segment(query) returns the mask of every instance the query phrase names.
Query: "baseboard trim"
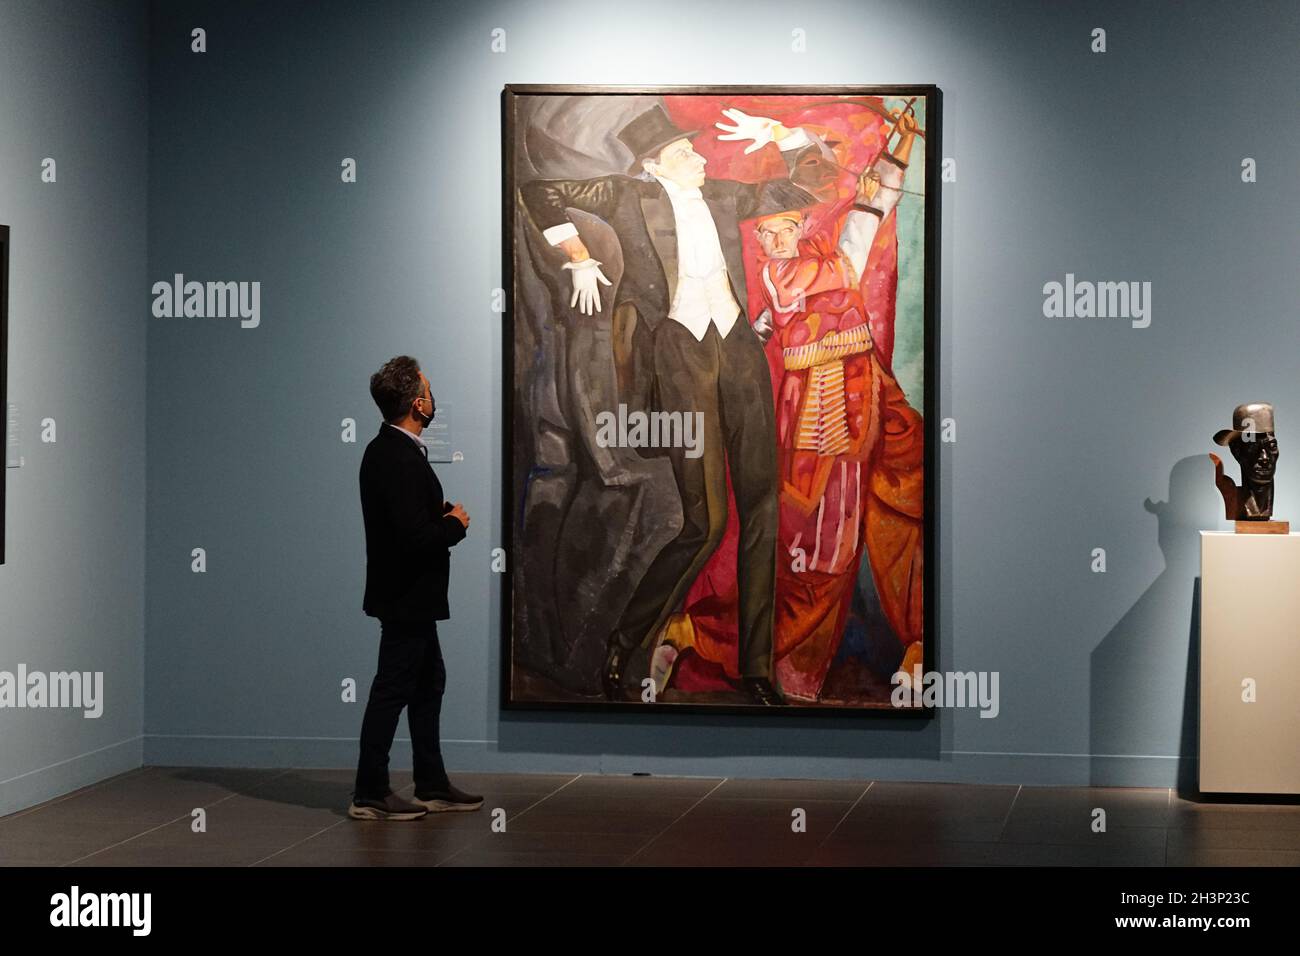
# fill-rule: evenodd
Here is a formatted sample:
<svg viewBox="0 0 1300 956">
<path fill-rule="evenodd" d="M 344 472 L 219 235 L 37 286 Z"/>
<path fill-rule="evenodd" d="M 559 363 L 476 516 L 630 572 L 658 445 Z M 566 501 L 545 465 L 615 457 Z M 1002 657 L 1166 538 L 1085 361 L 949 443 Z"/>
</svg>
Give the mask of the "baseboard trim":
<svg viewBox="0 0 1300 956">
<path fill-rule="evenodd" d="M 0 816 L 18 812 L 84 787 L 89 786 L 116 775 L 137 769 L 144 765 L 144 737 L 138 735 L 43 767 L 24 772 L 0 782 Z"/>
<path fill-rule="evenodd" d="M 1176 787 L 1184 757 L 1151 755 L 1026 754 L 942 752 L 925 758 L 851 758 L 797 755 L 661 755 L 554 753 L 501 750 L 497 741 L 444 741 L 442 750 L 449 770 L 462 772 L 626 774 L 644 772 L 660 775 L 754 778 L 855 779 L 1055 786 Z M 294 738 L 147 734 L 144 740 L 144 763 L 151 766 L 346 768 L 356 766 L 357 738 Z M 410 740 L 398 737 L 392 746 L 392 769 L 411 769 Z"/>
</svg>

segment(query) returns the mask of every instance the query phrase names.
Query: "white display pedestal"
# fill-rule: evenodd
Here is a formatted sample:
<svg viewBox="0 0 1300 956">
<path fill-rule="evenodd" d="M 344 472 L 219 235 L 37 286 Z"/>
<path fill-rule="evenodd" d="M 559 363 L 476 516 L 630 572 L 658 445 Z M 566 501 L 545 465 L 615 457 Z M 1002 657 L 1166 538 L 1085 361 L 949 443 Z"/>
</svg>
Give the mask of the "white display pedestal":
<svg viewBox="0 0 1300 956">
<path fill-rule="evenodd" d="M 1199 721 L 1199 788 L 1206 793 L 1300 794 L 1300 534 L 1265 535 L 1201 532 L 1200 698 Z M 1254 702 L 1243 701 L 1247 679 L 1254 681 Z"/>
</svg>

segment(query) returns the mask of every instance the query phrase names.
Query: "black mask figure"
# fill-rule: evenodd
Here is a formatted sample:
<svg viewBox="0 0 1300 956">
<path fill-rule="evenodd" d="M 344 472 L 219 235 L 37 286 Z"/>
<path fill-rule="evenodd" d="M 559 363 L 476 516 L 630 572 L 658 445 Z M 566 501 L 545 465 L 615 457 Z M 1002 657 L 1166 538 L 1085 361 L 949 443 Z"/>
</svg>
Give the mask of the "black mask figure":
<svg viewBox="0 0 1300 956">
<path fill-rule="evenodd" d="M 1213 438 L 1217 444 L 1227 446 L 1241 467 L 1242 483 L 1240 487 L 1224 475 L 1222 463 L 1217 455 L 1210 455 L 1215 465 L 1215 481 L 1225 501 L 1226 517 L 1231 520 L 1245 521 L 1268 520 L 1273 516 L 1274 478 L 1278 456 L 1278 445 L 1274 430 L 1274 409 L 1268 403 L 1248 403 L 1237 407 L 1233 414 L 1233 428 L 1219 431 Z"/>
<path fill-rule="evenodd" d="M 431 393 L 426 396 L 422 396 L 422 400 L 428 401 L 430 408 L 429 414 L 426 417 L 417 404 L 413 409 L 415 417 L 420 421 L 422 428 L 428 428 L 434 419 L 436 412 L 436 408 Z"/>
</svg>

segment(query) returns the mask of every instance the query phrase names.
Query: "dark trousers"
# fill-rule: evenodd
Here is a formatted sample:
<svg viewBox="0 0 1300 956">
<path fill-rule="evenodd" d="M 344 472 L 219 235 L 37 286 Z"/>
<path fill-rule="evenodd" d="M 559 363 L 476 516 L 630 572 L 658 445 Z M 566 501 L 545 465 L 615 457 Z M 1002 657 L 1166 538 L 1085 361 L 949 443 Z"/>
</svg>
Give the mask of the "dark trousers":
<svg viewBox="0 0 1300 956">
<path fill-rule="evenodd" d="M 762 344 L 742 314 L 723 339 L 713 324 L 700 342 L 681 323 L 665 318 L 654 331 L 653 409 L 703 414 L 702 453 L 692 459 L 683 447 L 667 449 L 682 502 L 683 526 L 677 537 L 660 551 L 638 584 L 611 638 L 611 643 L 629 650 L 653 636 L 683 599 L 691 584 L 721 541 L 727 524 L 727 474 L 731 480 L 739 527 L 738 558 L 738 670 L 745 677 L 771 677 L 772 666 L 774 603 L 778 517 L 778 483 L 775 420 L 770 371 Z"/>
<path fill-rule="evenodd" d="M 445 688 L 446 674 L 435 623 L 382 622 L 377 674 L 372 683 L 360 737 L 360 754 L 355 787 L 357 798 L 383 798 L 390 790 L 388 770 L 389 754 L 402 709 L 406 708 L 414 759 L 414 779 L 417 793 L 447 789 L 449 783 L 440 750 L 440 709 Z"/>
</svg>

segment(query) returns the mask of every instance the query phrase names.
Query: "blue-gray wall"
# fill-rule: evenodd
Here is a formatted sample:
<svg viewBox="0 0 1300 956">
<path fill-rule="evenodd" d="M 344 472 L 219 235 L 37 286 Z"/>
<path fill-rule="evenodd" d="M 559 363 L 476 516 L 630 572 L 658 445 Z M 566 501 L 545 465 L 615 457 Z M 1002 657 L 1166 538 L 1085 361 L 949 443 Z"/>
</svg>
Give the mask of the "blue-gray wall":
<svg viewBox="0 0 1300 956">
<path fill-rule="evenodd" d="M 104 672 L 104 714 L 88 720 L 77 710 L 0 709 L 0 815 L 141 764 L 144 701 L 145 364 L 147 324 L 147 8 L 144 3 L 4 0 L 0 4 L 0 222 L 12 227 L 10 320 L 9 401 L 18 405 L 24 467 L 8 470 L 6 565 L 0 566 L 0 670 Z M 56 183 L 41 182 L 42 160 L 55 159 Z M 42 419 L 54 419 L 54 444 L 40 441 Z"/>
<path fill-rule="evenodd" d="M 1295 55 L 1300 23 L 1294 3 L 1085 4 L 918 2 L 583 3 L 155 4 L 150 96 L 150 278 L 261 281 L 261 327 L 212 318 L 149 321 L 146 762 L 350 766 L 375 654 L 378 628 L 360 613 L 364 548 L 355 480 L 360 455 L 377 422 L 366 377 L 393 353 L 419 356 L 454 419 L 465 462 L 438 468 L 445 486 L 474 516 L 470 537 L 453 552 L 452 619 L 441 630 L 451 680 L 443 725 L 452 769 L 610 771 L 1172 785 L 1192 748 L 1197 529 L 1223 527 L 1205 452 L 1238 401 L 1275 401 L 1284 443 L 1277 515 L 1300 519 L 1300 473 L 1286 436 L 1300 434 L 1297 340 Z M 489 551 L 501 542 L 500 318 L 490 310 L 490 291 L 501 283 L 499 96 L 504 83 L 773 84 L 937 83 L 944 95 L 943 156 L 956 158 L 957 180 L 942 187 L 939 410 L 956 421 L 956 442 L 939 446 L 939 667 L 1000 672 L 1001 715 L 946 711 L 929 724 L 891 720 L 639 719 L 498 712 L 500 610 Z M 1152 324 L 1044 318 L 1043 285 L 1071 273 L 1082 279 L 1152 283 Z M 46 388 L 52 402 L 85 409 L 68 390 L 19 368 L 18 391 Z M 119 420 L 92 390 L 95 437 Z M 358 681 L 362 702 L 341 703 L 340 681 Z M 358 160 L 359 183 L 339 181 L 344 157 Z M 341 420 L 359 421 L 358 443 L 340 442 Z M 207 29 L 208 52 L 190 52 L 192 28 Z M 1090 52 L 1092 28 L 1106 29 L 1108 53 Z M 1258 183 L 1241 182 L 1242 158 L 1258 161 Z M 73 566 L 105 575 L 105 564 L 78 553 Z M 792 29 L 807 30 L 807 53 L 790 52 Z M 206 549 L 207 573 L 191 573 L 192 549 Z M 490 53 L 490 32 L 505 29 L 507 52 Z M 1106 549 L 1106 573 L 1092 572 L 1093 548 Z M 73 466 L 103 470 L 84 450 Z M 43 481 L 74 481 L 50 467 Z"/>
</svg>

